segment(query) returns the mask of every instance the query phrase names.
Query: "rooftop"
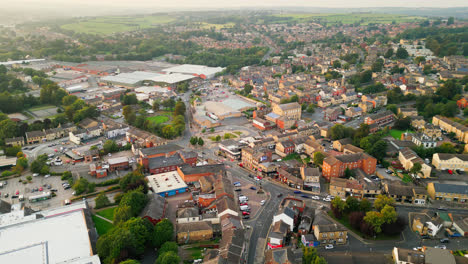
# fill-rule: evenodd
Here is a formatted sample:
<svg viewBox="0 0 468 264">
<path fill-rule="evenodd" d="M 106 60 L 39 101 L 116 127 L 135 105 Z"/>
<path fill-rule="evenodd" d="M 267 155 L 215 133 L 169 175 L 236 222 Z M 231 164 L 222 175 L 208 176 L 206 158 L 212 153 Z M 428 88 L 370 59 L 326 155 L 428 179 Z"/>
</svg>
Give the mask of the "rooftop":
<svg viewBox="0 0 468 264">
<path fill-rule="evenodd" d="M 210 67 L 202 65 L 182 64 L 184 65 L 180 65 L 164 69 L 163 71 L 169 73 L 180 73 L 193 74 L 209 76 L 209 75 L 213 75 L 224 70 L 224 68 L 220 67 Z"/>
<path fill-rule="evenodd" d="M 153 189 L 155 193 L 164 193 L 173 190 L 175 190 L 183 188 L 187 188 L 187 186 L 183 180 L 178 174 L 177 171 L 173 171 L 169 172 L 163 173 L 152 175 L 146 177 L 148 181 L 149 186 Z"/>
</svg>

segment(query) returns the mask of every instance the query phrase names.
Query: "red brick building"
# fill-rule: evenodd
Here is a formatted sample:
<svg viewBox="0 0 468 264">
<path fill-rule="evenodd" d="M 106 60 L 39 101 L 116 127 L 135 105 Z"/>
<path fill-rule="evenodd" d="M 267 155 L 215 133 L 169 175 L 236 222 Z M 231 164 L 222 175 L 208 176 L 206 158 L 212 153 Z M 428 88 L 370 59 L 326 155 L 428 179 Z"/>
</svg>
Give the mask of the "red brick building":
<svg viewBox="0 0 468 264">
<path fill-rule="evenodd" d="M 109 171 L 124 170 L 128 169 L 129 167 L 129 161 L 127 157 L 116 157 L 118 158 L 114 158 L 108 159 L 109 169 Z"/>
<path fill-rule="evenodd" d="M 323 163 L 322 172 L 324 177 L 329 181 L 333 177 L 340 177 L 344 176 L 346 168 L 353 169 L 358 168 L 362 169 L 365 173 L 370 174 L 375 173 L 377 161 L 375 158 L 365 153 L 355 153 L 357 154 L 352 154 L 335 156 L 331 156 L 324 159 Z"/>
<path fill-rule="evenodd" d="M 138 161 L 140 165 L 141 165 L 146 169 L 144 170 L 148 170 L 149 160 L 151 158 L 166 156 L 168 157 L 171 156 L 175 155 L 178 151 L 183 149 L 183 148 L 175 144 L 165 144 L 167 145 L 155 146 L 157 147 L 144 148 L 139 150 L 139 157 Z"/>
<path fill-rule="evenodd" d="M 256 127 L 256 128 L 264 131 L 265 130 L 269 130 L 274 128 L 276 124 L 270 121 L 257 117 L 256 116 L 253 120 L 253 126 Z"/>
<path fill-rule="evenodd" d="M 186 182 L 196 182 L 200 180 L 200 178 L 210 176 L 216 175 L 224 173 L 224 165 L 222 164 L 205 165 L 199 166 L 192 166 L 185 164 L 187 165 L 181 165 L 183 166 L 177 168 L 177 170 L 182 179 Z"/>
<path fill-rule="evenodd" d="M 395 119 L 395 116 L 393 112 L 389 111 L 384 111 L 382 112 L 370 115 L 366 117 L 365 116 L 364 123 L 365 123 L 371 127 L 371 131 L 369 132 L 374 132 L 384 127 L 392 125 Z"/>
</svg>

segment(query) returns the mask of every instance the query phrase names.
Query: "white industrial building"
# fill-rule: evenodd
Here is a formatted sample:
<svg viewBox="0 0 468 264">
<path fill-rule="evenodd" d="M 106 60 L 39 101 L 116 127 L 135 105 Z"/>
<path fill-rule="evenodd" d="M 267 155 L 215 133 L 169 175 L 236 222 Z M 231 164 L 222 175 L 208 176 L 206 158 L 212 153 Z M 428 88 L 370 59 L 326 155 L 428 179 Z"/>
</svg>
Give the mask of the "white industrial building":
<svg viewBox="0 0 468 264">
<path fill-rule="evenodd" d="M 214 77 L 216 73 L 218 73 L 224 70 L 226 68 L 220 67 L 210 67 L 202 65 L 183 64 L 178 66 L 168 68 L 163 70 L 164 72 L 169 73 L 177 73 L 194 75 L 199 77 L 203 79 L 210 79 Z"/>
<path fill-rule="evenodd" d="M 12 206 L 12 212 L 0 215 L 0 263 L 24 263 L 33 264 L 56 263 L 93 264 L 100 264 L 100 260 L 98 256 L 93 253 L 97 236 L 86 201 L 82 201 L 70 205 L 44 211 L 35 212 L 25 207 L 21 204 L 16 204 Z"/>
</svg>

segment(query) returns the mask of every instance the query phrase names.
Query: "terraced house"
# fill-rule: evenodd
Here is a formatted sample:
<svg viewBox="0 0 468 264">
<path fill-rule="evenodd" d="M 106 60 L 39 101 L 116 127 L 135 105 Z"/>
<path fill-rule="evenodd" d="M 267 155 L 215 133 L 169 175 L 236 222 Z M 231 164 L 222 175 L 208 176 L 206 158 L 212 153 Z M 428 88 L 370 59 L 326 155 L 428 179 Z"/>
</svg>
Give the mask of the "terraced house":
<svg viewBox="0 0 468 264">
<path fill-rule="evenodd" d="M 451 201 L 465 203 L 468 199 L 468 185 L 443 184 L 439 183 L 434 183 L 432 182 L 428 184 L 427 189 L 428 194 L 432 199 L 439 200 Z"/>
<path fill-rule="evenodd" d="M 433 117 L 432 124 L 435 125 L 439 126 L 440 128 L 448 133 L 452 132 L 453 133 L 454 133 L 456 138 L 461 141 L 465 143 L 468 143 L 468 127 L 465 126 L 461 124 L 451 120 L 449 118 L 438 115 L 437 115 Z"/>
<path fill-rule="evenodd" d="M 468 154 L 460 154 L 440 153 L 435 153 L 434 155 L 433 153 L 432 164 L 436 169 L 441 170 L 455 170 L 468 171 Z"/>
</svg>

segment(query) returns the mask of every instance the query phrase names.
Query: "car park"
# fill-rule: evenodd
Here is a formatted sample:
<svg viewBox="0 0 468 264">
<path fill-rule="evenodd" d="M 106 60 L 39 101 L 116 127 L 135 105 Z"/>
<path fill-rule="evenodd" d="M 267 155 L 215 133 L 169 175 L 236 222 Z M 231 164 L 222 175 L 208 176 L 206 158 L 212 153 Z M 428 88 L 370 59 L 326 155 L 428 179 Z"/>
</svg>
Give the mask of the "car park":
<svg viewBox="0 0 468 264">
<path fill-rule="evenodd" d="M 325 246 L 325 249 L 329 250 L 327 249 L 332 249 L 335 247 L 331 244 L 329 244 Z"/>
</svg>

